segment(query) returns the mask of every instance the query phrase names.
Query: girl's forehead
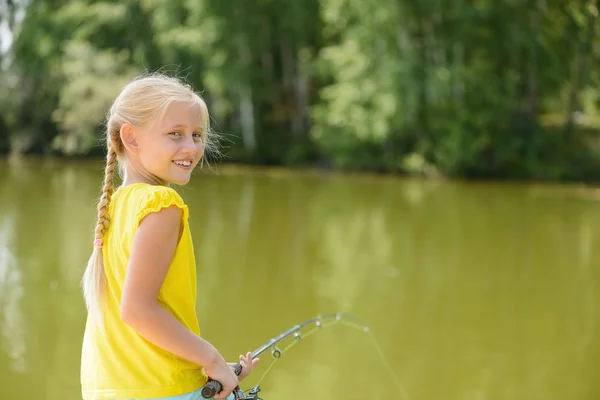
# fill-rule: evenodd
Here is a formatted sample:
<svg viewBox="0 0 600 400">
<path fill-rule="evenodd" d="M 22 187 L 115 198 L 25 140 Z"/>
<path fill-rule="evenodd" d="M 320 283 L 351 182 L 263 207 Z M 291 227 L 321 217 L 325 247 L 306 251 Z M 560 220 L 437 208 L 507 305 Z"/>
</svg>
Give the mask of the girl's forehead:
<svg viewBox="0 0 600 400">
<path fill-rule="evenodd" d="M 192 102 L 175 101 L 169 104 L 159 124 L 164 127 L 169 126 L 183 126 L 195 128 L 202 126 L 202 110 L 199 104 Z"/>
</svg>

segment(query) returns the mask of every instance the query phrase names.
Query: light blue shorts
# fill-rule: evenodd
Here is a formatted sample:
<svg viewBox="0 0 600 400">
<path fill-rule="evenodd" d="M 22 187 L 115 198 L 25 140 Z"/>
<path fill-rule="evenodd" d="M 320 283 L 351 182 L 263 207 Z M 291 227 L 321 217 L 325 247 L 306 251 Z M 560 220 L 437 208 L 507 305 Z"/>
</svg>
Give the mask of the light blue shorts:
<svg viewBox="0 0 600 400">
<path fill-rule="evenodd" d="M 202 387 L 192 392 L 180 395 L 166 397 L 156 398 L 151 399 L 153 400 L 211 400 L 203 398 L 201 394 Z M 234 400 L 234 394 L 232 392 L 225 400 Z M 143 400 L 141 399 L 123 399 L 126 400 Z"/>
</svg>

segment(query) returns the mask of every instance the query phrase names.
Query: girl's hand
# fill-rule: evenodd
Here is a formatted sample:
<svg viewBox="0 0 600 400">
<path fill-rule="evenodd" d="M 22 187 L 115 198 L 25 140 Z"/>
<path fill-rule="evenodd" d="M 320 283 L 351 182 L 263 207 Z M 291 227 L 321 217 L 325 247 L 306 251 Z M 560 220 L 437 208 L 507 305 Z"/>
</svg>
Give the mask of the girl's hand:
<svg viewBox="0 0 600 400">
<path fill-rule="evenodd" d="M 250 351 L 245 355 L 247 356 L 241 355 L 240 356 L 240 363 L 242 367 L 242 371 L 238 378 L 240 382 L 241 381 L 250 374 L 251 370 L 257 365 L 260 360 L 257 358 L 252 359 L 252 355 Z M 235 364 L 231 364 L 229 365 L 233 365 Z"/>
<path fill-rule="evenodd" d="M 222 389 L 219 393 L 214 396 L 215 399 L 224 399 L 238 386 L 239 380 L 233 371 L 225 361 L 226 360 L 221 359 L 221 360 L 208 368 L 205 367 L 205 371 L 208 377 L 221 383 Z"/>
</svg>

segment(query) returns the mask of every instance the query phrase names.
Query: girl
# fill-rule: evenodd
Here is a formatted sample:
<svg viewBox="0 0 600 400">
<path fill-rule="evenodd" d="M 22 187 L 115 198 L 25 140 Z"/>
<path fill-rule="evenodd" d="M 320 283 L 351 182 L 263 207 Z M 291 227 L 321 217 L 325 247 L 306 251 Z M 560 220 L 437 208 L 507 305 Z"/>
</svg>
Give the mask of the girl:
<svg viewBox="0 0 600 400">
<path fill-rule="evenodd" d="M 88 313 L 82 348 L 81 378 L 83 399 L 108 399 L 159 398 L 173 400 L 201 400 L 200 391 L 209 378 L 220 381 L 224 389 L 214 398 L 227 399 L 240 380 L 247 376 L 258 361 L 249 354 L 239 356 L 243 368 L 239 379 L 214 346 L 201 338 L 195 309 L 196 295 L 196 268 L 192 240 L 188 223 L 188 207 L 170 184 L 185 185 L 190 179 L 191 173 L 202 157 L 206 145 L 210 143 L 209 119 L 206 104 L 190 87 L 173 78 L 156 74 L 131 81 L 122 91 L 110 109 L 107 121 L 107 160 L 102 194 L 97 208 L 98 215 L 93 252 L 83 277 L 83 290 Z M 123 183 L 115 192 L 113 188 L 114 169 L 118 161 Z"/>
</svg>

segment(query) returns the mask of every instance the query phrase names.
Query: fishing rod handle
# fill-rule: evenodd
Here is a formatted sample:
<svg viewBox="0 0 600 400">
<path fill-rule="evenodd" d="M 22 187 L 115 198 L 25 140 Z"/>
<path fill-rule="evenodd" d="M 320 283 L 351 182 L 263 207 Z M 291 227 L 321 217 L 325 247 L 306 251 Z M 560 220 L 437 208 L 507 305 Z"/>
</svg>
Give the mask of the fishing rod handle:
<svg viewBox="0 0 600 400">
<path fill-rule="evenodd" d="M 215 394 L 219 393 L 222 389 L 222 386 L 220 382 L 210 379 L 204 386 L 201 391 L 201 395 L 206 399 L 213 398 Z M 239 376 L 242 371 L 242 365 L 238 362 L 231 367 L 236 375 Z"/>
</svg>

